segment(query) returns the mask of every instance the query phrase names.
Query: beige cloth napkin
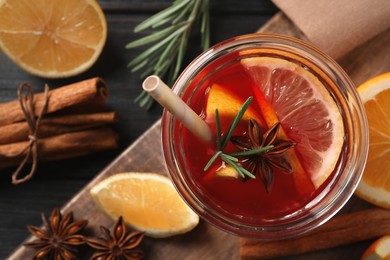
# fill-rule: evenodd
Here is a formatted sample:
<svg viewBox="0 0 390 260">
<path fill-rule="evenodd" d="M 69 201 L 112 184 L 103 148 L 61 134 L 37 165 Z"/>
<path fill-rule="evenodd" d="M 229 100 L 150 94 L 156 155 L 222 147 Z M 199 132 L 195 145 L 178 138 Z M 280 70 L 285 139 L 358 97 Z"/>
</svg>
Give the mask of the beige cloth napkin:
<svg viewBox="0 0 390 260">
<path fill-rule="evenodd" d="M 342 56 L 361 44 L 390 27 L 390 0 L 317 0 L 313 1 L 307 0 L 272 0 L 294 23 L 307 37 L 312 43 L 336 59 Z"/>
</svg>

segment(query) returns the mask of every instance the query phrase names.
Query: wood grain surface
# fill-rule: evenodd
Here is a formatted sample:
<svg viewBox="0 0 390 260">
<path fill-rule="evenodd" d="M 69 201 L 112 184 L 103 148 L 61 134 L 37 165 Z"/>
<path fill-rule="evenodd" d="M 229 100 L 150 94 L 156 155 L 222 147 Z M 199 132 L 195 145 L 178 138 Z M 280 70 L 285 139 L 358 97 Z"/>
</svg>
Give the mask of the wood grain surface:
<svg viewBox="0 0 390 260">
<path fill-rule="evenodd" d="M 96 208 L 89 195 L 89 190 L 91 186 L 108 176 L 116 173 L 130 171 L 155 172 L 166 174 L 160 147 L 160 122 L 157 120 L 154 124 L 131 145 L 125 150 L 79 192 L 68 201 L 62 208 L 64 212 L 74 211 L 75 218 L 89 218 L 92 233 L 96 232 L 98 226 L 102 224 L 111 227 L 114 223 Z M 142 247 L 145 251 L 147 259 L 239 259 L 239 239 L 216 229 L 203 221 L 201 221 L 200 225 L 189 233 L 167 239 L 158 239 L 146 238 L 142 243 Z M 390 29 L 350 53 L 339 61 L 356 84 L 360 84 L 367 79 L 390 69 Z M 286 259 L 358 259 L 371 241 L 363 242 L 336 248 L 314 252 L 293 257 L 286 257 Z M 301 37 L 300 33 L 283 14 L 278 14 L 259 31 L 264 32 L 274 32 Z M 354 196 L 341 212 L 354 211 L 370 206 Z M 30 259 L 32 251 L 21 246 L 11 255 L 9 259 Z M 115 13 L 117 9 L 122 10 L 117 6 L 111 8 L 111 3 L 102 1 Z M 240 8 L 231 3 L 234 2 L 229 0 L 226 8 Z M 161 5 L 156 3 L 156 9 L 160 8 L 169 1 L 162 1 Z M 144 4 L 139 4 L 137 10 L 143 10 Z M 159 110 L 153 116 L 158 118 Z M 126 131 L 126 125 L 124 125 L 121 131 Z M 38 214 L 34 217 L 39 221 Z M 50 186 L 50 181 L 44 183 Z M 63 179 L 68 178 L 64 174 Z M 30 193 L 35 192 L 31 188 Z M 136 126 L 132 126 L 129 131 Z M 82 181 L 78 184 L 86 183 Z M 40 188 L 45 188 L 43 184 Z M 26 202 L 30 199 L 26 197 Z M 12 197 L 9 202 L 12 203 Z M 49 212 L 50 208 L 45 210 Z M 3 229 L 7 231 L 12 229 Z M 77 173 L 69 173 L 72 175 Z"/>
</svg>

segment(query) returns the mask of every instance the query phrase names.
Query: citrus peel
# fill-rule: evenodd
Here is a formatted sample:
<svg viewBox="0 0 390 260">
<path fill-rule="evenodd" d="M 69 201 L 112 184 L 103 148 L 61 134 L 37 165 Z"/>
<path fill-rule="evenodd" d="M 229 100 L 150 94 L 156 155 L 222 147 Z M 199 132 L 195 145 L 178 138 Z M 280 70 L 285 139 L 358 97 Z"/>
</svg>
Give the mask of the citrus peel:
<svg viewBox="0 0 390 260">
<path fill-rule="evenodd" d="M 355 193 L 359 197 L 371 203 L 384 208 L 390 209 L 390 166 L 388 162 L 390 159 L 390 104 L 388 101 L 390 97 L 390 72 L 376 76 L 357 87 L 359 94 L 364 104 L 368 120 L 369 130 L 369 149 L 367 163 L 360 182 Z"/>
<path fill-rule="evenodd" d="M 154 173 L 147 173 L 131 172 L 129 173 L 122 173 L 111 176 L 100 182 L 91 188 L 90 193 L 96 205 L 112 218 L 117 219 L 121 215 L 126 223 L 137 230 L 144 231 L 147 236 L 159 238 L 172 236 L 185 233 L 193 229 L 199 223 L 199 218 L 185 203 L 176 191 L 170 179 L 165 176 Z"/>
</svg>

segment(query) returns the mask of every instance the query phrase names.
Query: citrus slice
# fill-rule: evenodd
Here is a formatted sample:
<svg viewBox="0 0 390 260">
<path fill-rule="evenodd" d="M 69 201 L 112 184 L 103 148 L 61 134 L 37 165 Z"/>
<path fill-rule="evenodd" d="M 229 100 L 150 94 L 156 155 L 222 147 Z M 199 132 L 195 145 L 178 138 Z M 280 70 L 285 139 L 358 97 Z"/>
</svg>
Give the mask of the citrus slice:
<svg viewBox="0 0 390 260">
<path fill-rule="evenodd" d="M 342 117 L 336 103 L 319 79 L 303 68 L 292 62 L 283 59 L 266 57 L 252 57 L 241 60 L 241 62 L 256 85 L 260 90 L 256 99 L 262 111 L 263 115 L 269 126 L 279 121 L 283 129 L 282 133 L 286 134 L 287 137 L 298 144 L 295 148 L 300 162 L 303 168 L 309 175 L 315 187 L 318 188 L 328 177 L 333 171 L 337 163 L 344 141 L 344 129 Z"/>
<path fill-rule="evenodd" d="M 369 131 L 369 140 L 370 140 L 368 157 L 365 169 L 361 180 L 355 194 L 373 204 L 390 209 L 390 164 L 388 163 L 390 159 L 390 105 L 389 101 L 390 97 L 390 72 L 378 76 L 364 83 L 357 88 L 364 105 L 368 119 Z"/>
<path fill-rule="evenodd" d="M 210 87 L 206 107 L 206 114 L 210 117 L 215 118 L 215 112 L 218 107 L 219 113 L 234 118 L 241 108 L 245 100 L 240 100 L 240 98 L 236 96 L 232 93 L 227 93 L 225 89 L 221 86 L 215 83 Z M 244 120 L 254 119 L 260 123 L 263 122 L 254 111 L 249 107 L 242 118 Z"/>
<path fill-rule="evenodd" d="M 137 230 L 144 231 L 146 235 L 159 238 L 185 233 L 193 229 L 199 223 L 199 218 L 185 203 L 176 191 L 169 178 L 155 173 L 122 173 L 111 176 L 94 186 L 90 191 L 91 196 L 98 207 L 108 214 L 111 218 L 116 219 L 121 215 L 126 223 Z"/>
<path fill-rule="evenodd" d="M 48 78 L 57 78 L 74 76 L 83 72 L 92 66 L 100 55 L 106 40 L 107 28 L 105 17 L 98 3 L 94 0 L 53 0 L 49 1 L 41 0 L 0 0 L 0 49 L 16 64 L 31 74 Z"/>
<path fill-rule="evenodd" d="M 384 236 L 377 240 L 366 250 L 361 259 L 363 260 L 378 259 L 390 260 L 390 235 L 386 235 L 388 236 Z"/>
</svg>

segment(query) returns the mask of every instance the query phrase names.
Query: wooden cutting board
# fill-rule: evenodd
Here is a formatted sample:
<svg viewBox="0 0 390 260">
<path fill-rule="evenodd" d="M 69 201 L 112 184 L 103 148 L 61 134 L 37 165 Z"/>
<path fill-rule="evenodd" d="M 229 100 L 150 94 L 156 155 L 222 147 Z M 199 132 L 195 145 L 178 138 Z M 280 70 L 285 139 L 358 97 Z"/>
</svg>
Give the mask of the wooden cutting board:
<svg viewBox="0 0 390 260">
<path fill-rule="evenodd" d="M 104 170 L 66 204 L 62 207 L 63 212 L 73 211 L 76 219 L 88 219 L 91 232 L 96 232 L 100 224 L 111 228 L 114 223 L 99 210 L 95 206 L 89 194 L 90 188 L 103 179 L 116 173 L 132 171 L 147 172 L 157 172 L 167 175 L 162 156 L 160 136 L 160 121 L 158 121 Z M 145 238 L 141 244 L 147 259 L 235 259 L 239 259 L 239 238 L 220 231 L 202 220 L 195 229 L 187 234 L 165 239 L 159 239 Z M 390 70 L 390 29 L 357 48 L 343 58 L 339 62 L 357 85 L 374 76 Z M 358 258 L 368 245 L 370 241 L 351 245 L 287 258 L 291 259 L 340 259 L 344 258 L 351 259 Z M 261 32 L 278 33 L 305 39 L 304 35 L 299 31 L 287 17 L 280 12 L 258 31 Z M 9 258 L 11 259 L 30 259 L 35 252 L 20 245 Z M 367 207 L 366 203 L 357 198 L 353 197 L 340 213 L 357 210 Z M 30 236 L 26 241 L 31 240 Z"/>
</svg>

